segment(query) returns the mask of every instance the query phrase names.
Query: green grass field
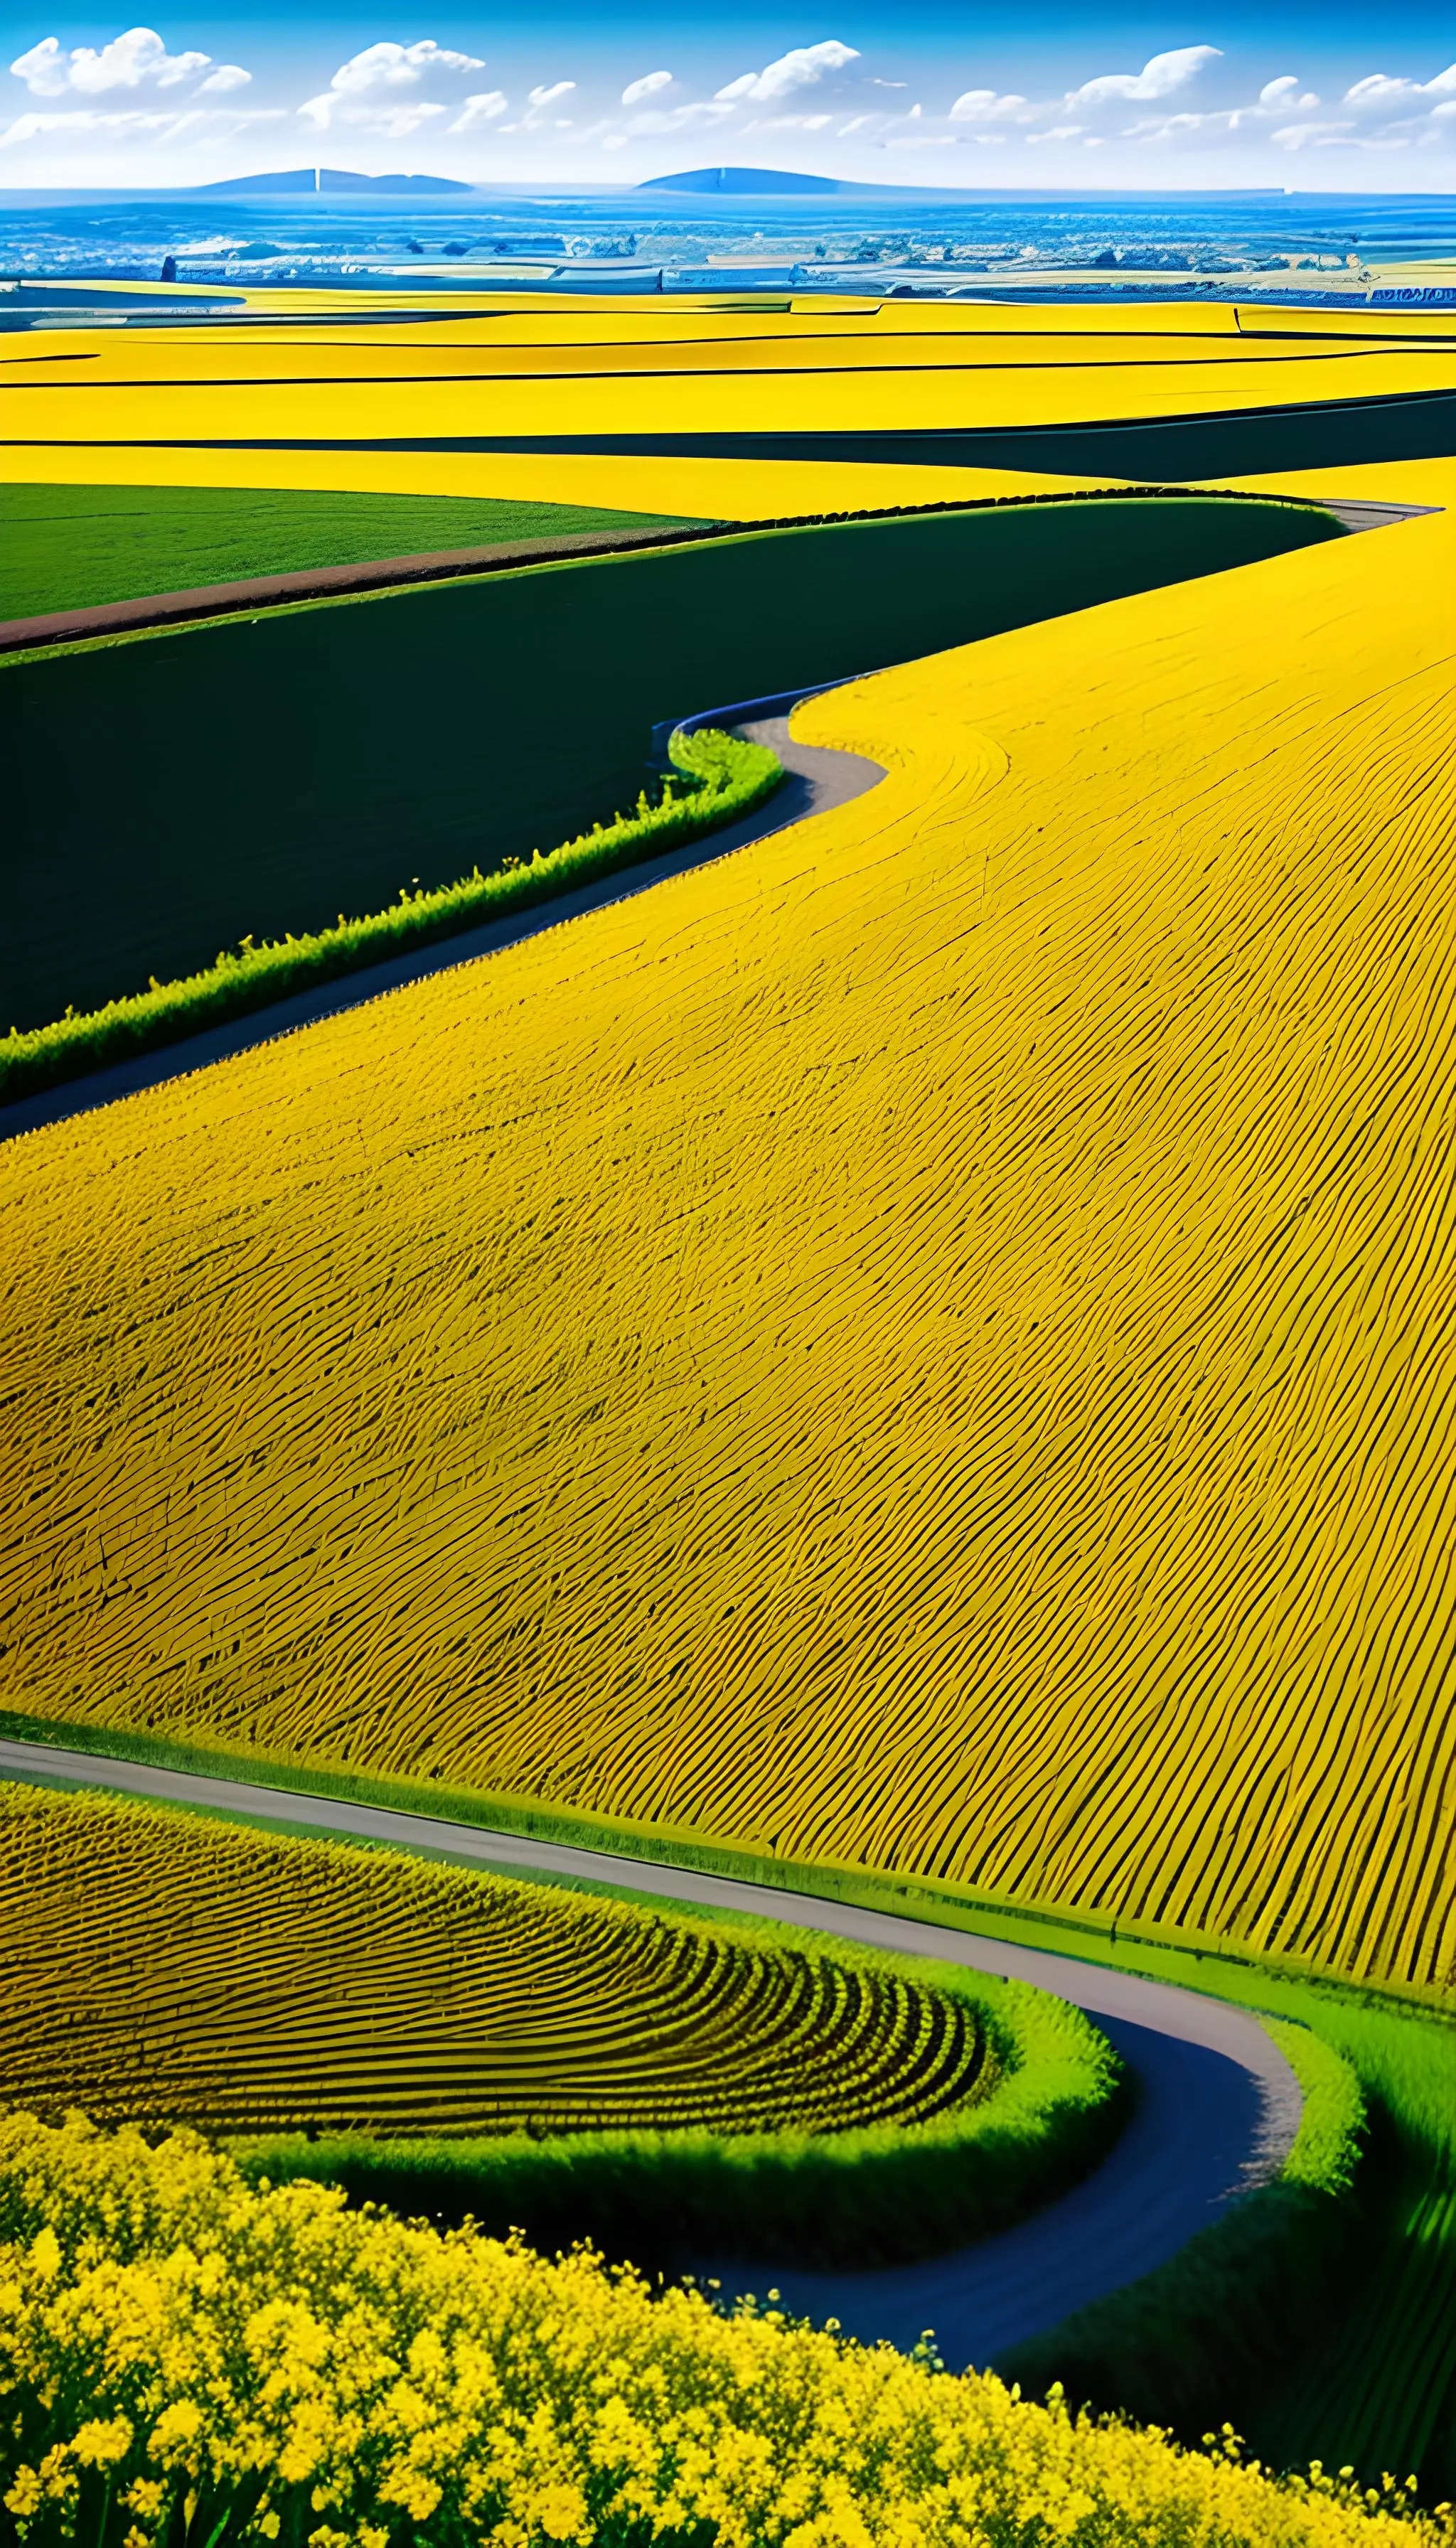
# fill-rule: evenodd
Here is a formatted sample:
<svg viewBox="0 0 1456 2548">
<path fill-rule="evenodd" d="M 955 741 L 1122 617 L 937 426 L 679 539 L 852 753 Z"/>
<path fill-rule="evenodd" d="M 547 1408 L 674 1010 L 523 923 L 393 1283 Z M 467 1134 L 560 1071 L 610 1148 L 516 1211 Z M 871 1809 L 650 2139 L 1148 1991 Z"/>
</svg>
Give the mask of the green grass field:
<svg viewBox="0 0 1456 2548">
<path fill-rule="evenodd" d="M 1319 509 L 1204 497 L 1037 504 L 727 536 L 674 550 L 560 564 L 19 657 L 0 665 L 0 742 L 8 782 L 3 883 L 9 927 L 0 960 L 0 1029 L 32 1027 L 198 969 L 242 939 L 316 930 L 398 897 L 564 841 L 636 800 L 655 722 L 879 667 L 1129 593 L 1230 568 L 1340 534 Z"/>
<path fill-rule="evenodd" d="M 0 619 L 10 619 L 310 569 L 536 538 L 680 525 L 682 518 L 551 503 L 283 490 L 25 485 L 0 485 Z"/>
</svg>

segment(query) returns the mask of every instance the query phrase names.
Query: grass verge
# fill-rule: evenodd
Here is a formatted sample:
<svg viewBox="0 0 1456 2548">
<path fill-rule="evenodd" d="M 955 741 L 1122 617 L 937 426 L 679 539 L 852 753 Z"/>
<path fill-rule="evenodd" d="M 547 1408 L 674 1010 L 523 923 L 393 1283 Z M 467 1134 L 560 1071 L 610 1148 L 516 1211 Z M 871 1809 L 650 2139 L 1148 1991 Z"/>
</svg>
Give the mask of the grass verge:
<svg viewBox="0 0 1456 2548">
<path fill-rule="evenodd" d="M 719 1845 L 697 1833 L 617 1823 L 525 1798 L 361 1775 L 342 1766 L 282 1762 L 173 1741 L 152 1731 L 71 1724 L 3 1713 L 0 1736 L 448 1819 L 616 1855 L 730 1874 L 760 1884 L 920 1918 L 1139 1973 L 1228 2000 L 1296 2031 L 1282 2039 L 1309 2094 L 1315 2074 L 1298 2031 L 1351 2066 L 1367 2113 L 1365 2153 L 1351 2187 L 1342 2183 L 1343 2153 L 1358 2146 L 1359 2127 L 1332 2070 L 1279 2185 L 1246 2200 L 1153 2278 L 1048 2336 L 1026 2377 L 1060 2378 L 1071 2397 L 1113 2396 L 1125 2375 L 1144 2382 L 1148 2412 L 1177 2428 L 1236 2415 L 1256 2450 L 1281 2465 L 1353 2463 L 1364 2477 L 1416 2472 L 1427 2495 L 1456 2489 L 1456 2011 L 1438 1994 L 1410 1986 L 1353 1984 L 1293 1958 L 1259 1959 L 1219 1942 L 1040 1902 L 1016 1903 L 939 1880 L 778 1859 Z M 1230 2294 L 1242 2283 L 1258 2289 L 1225 2317 Z"/>
<path fill-rule="evenodd" d="M 481 923 L 545 902 L 590 879 L 607 874 L 721 828 L 763 802 L 784 775 L 781 765 L 770 749 L 705 729 L 671 739 L 679 787 L 669 777 L 656 804 L 642 791 L 636 810 L 547 853 L 470 875 L 438 889 L 402 890 L 399 903 L 320 931 L 224 952 L 202 971 L 56 1021 L 0 1041 L 0 1105 L 40 1092 L 116 1061 L 140 1055 L 276 1003 L 291 994 L 440 942 Z"/>
<path fill-rule="evenodd" d="M 928 2123 L 817 2134 L 793 2130 L 728 2138 L 705 2131 L 632 2131 L 511 2138 L 377 2139 L 363 2135 L 253 2137 L 228 2143 L 250 2183 L 322 2180 L 404 2215 L 453 2225 L 472 2219 L 495 2235 L 518 2229 L 543 2252 L 562 2251 L 586 2234 L 608 2256 L 670 2273 L 706 2248 L 805 2266 L 864 2267 L 909 2261 L 1002 2229 L 1065 2191 L 1105 2153 L 1127 2114 L 1129 2087 L 1113 2049 L 1080 2012 L 1025 1985 L 966 1974 L 960 1967 L 890 1957 L 835 1940 L 829 1960 L 892 1973 L 972 2004 L 985 2026 L 1001 2075 L 989 2095 L 956 2105 Z M 799 1933 L 755 1921 L 757 1940 L 802 1956 Z"/>
</svg>

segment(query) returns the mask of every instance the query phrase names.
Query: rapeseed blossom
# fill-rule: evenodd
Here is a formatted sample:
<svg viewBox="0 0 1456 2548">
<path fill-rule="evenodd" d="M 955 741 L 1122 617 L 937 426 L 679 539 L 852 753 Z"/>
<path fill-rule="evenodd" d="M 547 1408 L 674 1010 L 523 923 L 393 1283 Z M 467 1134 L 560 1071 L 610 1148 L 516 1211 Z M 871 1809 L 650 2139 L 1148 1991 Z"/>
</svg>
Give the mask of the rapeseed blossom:
<svg viewBox="0 0 1456 2548">
<path fill-rule="evenodd" d="M 289 2548 L 573 2548 L 700 2542 L 723 2548 L 1111 2548 L 1152 2541 L 1205 2548 L 1422 2548 L 1442 2535 L 1394 2490 L 1366 2497 L 1322 2478 L 1276 2484 L 1232 2447 L 1186 2453 L 1161 2435 L 1027 2402 L 991 2375 L 947 2376 L 927 2358 L 854 2346 L 767 2310 L 723 2314 L 692 2288 L 661 2290 L 584 2250 L 548 2262 L 519 2243 L 402 2222 L 311 2182 L 249 2188 L 230 2159 L 184 2133 L 151 2146 L 133 2129 L 105 2137 L 77 2116 L 56 2130 L 17 2113 L 0 2121 L 0 2496 L 22 2548 L 204 2548 L 260 2540 Z"/>
</svg>

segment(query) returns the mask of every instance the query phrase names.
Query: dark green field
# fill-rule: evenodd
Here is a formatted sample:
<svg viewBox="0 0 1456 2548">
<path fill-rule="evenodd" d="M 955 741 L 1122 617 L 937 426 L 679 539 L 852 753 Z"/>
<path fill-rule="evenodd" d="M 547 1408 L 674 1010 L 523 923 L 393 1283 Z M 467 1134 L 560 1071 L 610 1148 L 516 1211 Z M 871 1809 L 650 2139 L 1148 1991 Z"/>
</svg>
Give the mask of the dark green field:
<svg viewBox="0 0 1456 2548">
<path fill-rule="evenodd" d="M 181 488 L 0 485 L 0 620 L 303 570 L 533 538 L 663 526 L 682 519 L 550 503 L 322 492 Z"/>
<path fill-rule="evenodd" d="M 18 658 L 0 666 L 0 752 L 8 777 L 3 876 L 8 923 L 0 965 L 0 1028 L 33 1026 L 200 967 L 240 939 L 314 929 L 390 902 L 413 878 L 429 886 L 562 841 L 636 799 L 655 722 L 921 656 L 974 638 L 1341 535 L 1327 514 L 1273 503 L 1182 497 L 1053 503 L 733 535 L 680 548 L 534 568 Z"/>
</svg>

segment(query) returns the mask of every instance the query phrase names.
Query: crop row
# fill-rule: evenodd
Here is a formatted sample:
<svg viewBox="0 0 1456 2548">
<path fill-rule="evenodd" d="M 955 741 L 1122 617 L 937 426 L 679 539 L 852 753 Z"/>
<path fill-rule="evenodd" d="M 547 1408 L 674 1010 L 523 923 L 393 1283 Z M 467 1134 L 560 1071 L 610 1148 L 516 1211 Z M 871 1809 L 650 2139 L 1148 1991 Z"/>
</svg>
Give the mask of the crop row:
<svg viewBox="0 0 1456 2548">
<path fill-rule="evenodd" d="M 0 2095 L 55 2113 L 77 2103 L 104 2121 L 182 2122 L 233 2134 L 290 2128 L 441 2137 L 625 2129 L 830 2132 L 925 2121 L 983 2094 L 998 2070 L 975 2007 L 878 1966 L 748 1943 L 743 1935 L 510 1881 L 319 1843 L 259 1836 L 117 1801 L 0 1789 L 0 1885 L 11 1908 L 0 1999 Z"/>
<path fill-rule="evenodd" d="M 35 1712 L 514 1795 L 1216 1935 L 1366 1974 L 1448 1985 L 1456 1929 L 1447 1810 L 1456 1733 L 1440 1698 L 1456 1618 L 1447 1565 L 1456 1380 L 1444 1320 L 1456 1243 L 1445 1179 L 1456 849 L 1447 591 L 1454 516 L 1445 512 L 1023 629 L 887 675 L 799 711 L 796 730 L 886 762 L 885 781 L 854 803 L 474 967 L 0 1151 L 9 1267 L 2 1347 L 12 1542 L 0 1558 L 14 1702 Z"/>
</svg>

